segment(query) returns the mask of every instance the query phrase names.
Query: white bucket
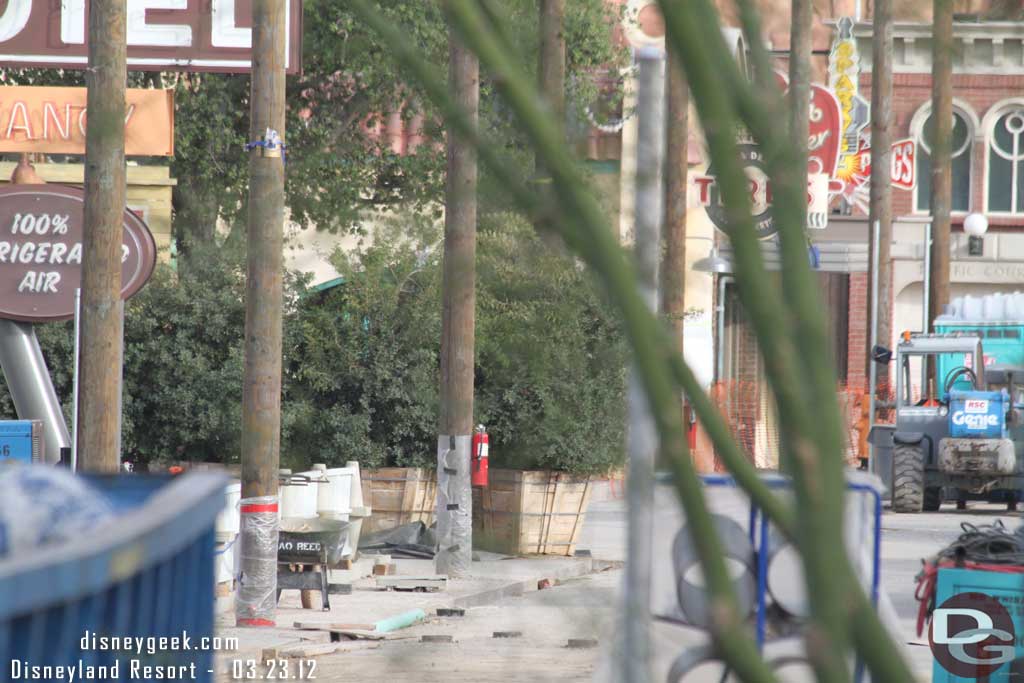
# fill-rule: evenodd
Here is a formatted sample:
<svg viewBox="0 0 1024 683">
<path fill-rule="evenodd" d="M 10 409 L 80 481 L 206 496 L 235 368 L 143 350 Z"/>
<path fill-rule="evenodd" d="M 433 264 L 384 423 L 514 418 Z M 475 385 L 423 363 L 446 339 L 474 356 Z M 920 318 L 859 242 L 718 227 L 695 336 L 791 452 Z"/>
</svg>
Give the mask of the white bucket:
<svg viewBox="0 0 1024 683">
<path fill-rule="evenodd" d="M 310 474 L 318 473 L 328 481 L 319 483 L 317 498 L 317 512 L 320 516 L 347 520 L 352 509 L 351 500 L 353 472 L 350 468 L 319 469 Z"/>
<path fill-rule="evenodd" d="M 351 499 L 350 503 L 352 508 L 361 508 L 364 506 L 361 475 L 360 468 L 358 461 L 346 461 L 346 468 L 353 472 L 352 482 Z"/>
<path fill-rule="evenodd" d="M 227 486 L 225 490 L 226 498 L 226 506 L 217 517 L 215 527 L 215 531 L 218 537 L 226 540 L 235 536 L 240 530 L 239 503 L 241 495 L 241 482 L 233 482 Z"/>
<path fill-rule="evenodd" d="M 317 480 L 321 473 L 317 472 L 300 473 L 302 477 L 310 477 L 312 481 L 306 482 L 301 479 L 294 480 L 295 484 L 282 484 L 279 489 L 280 504 L 279 509 L 279 518 L 310 518 L 317 517 L 317 500 L 319 487 Z"/>
<path fill-rule="evenodd" d="M 222 583 L 233 581 L 235 574 L 235 544 L 224 544 L 217 547 L 217 554 L 215 554 L 215 565 L 216 583 Z"/>
</svg>

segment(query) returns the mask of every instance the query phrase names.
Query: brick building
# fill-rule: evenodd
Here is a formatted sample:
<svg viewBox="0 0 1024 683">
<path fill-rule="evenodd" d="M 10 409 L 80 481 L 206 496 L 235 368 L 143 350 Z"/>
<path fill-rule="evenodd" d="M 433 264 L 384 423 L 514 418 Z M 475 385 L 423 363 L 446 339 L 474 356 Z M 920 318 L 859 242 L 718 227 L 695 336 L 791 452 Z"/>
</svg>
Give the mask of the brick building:
<svg viewBox="0 0 1024 683">
<path fill-rule="evenodd" d="M 955 140 L 951 296 L 1024 290 L 1024 20 L 990 20 L 977 15 L 959 15 L 955 23 L 954 76 Z M 927 128 L 931 96 L 931 21 L 914 5 L 898 12 L 894 33 L 894 140 L 911 139 L 917 141 L 916 188 L 910 191 L 894 190 L 893 295 L 884 313 L 891 316 L 894 336 L 904 329 L 923 329 L 923 266 L 930 187 Z M 737 434 L 757 465 L 774 466 L 777 440 L 756 343 L 733 293 L 732 277 L 727 266 L 712 274 L 693 271 L 687 275 L 687 307 L 695 313 L 687 323 L 686 358 L 714 389 Z M 820 252 L 819 275 L 829 322 L 838 385 L 850 387 L 852 395 L 866 388 L 869 232 L 864 191 L 856 201 L 834 200 L 828 227 L 809 234 Z M 828 57 L 838 18 L 863 5 L 864 18 L 852 26 L 860 57 L 859 94 L 870 103 L 871 83 L 871 3 L 835 1 L 816 5 L 813 66 L 818 81 L 826 81 Z M 697 203 L 691 187 L 687 253 L 690 264 L 709 255 L 712 245 L 727 264 L 730 260 L 730 246 Z M 622 236 L 629 239 L 634 177 L 631 167 L 635 132 L 628 121 L 621 134 Z M 767 39 L 783 70 L 786 65 L 787 29 L 789 2 L 780 2 L 766 22 Z M 962 227 L 964 216 L 973 212 L 985 214 L 991 224 L 980 254 L 970 253 Z M 769 268 L 778 261 L 776 245 L 769 238 L 764 245 Z M 706 158 L 691 159 L 691 177 L 705 171 Z M 978 1 L 963 9 L 986 13 L 994 4 Z M 641 10 L 650 0 L 629 0 L 630 9 Z M 848 407 L 852 419 L 858 409 L 851 400 Z M 648 43 L 658 37 L 646 35 L 639 40 Z"/>
<path fill-rule="evenodd" d="M 954 23 L 954 93 L 953 228 L 951 278 L 951 297 L 1024 290 L 1024 23 L 1013 21 L 981 21 L 974 16 L 961 17 Z M 927 125 L 931 108 L 931 66 L 930 25 L 916 23 L 897 23 L 894 28 L 894 139 L 907 138 L 917 140 L 917 187 L 911 192 L 893 192 L 896 222 L 892 265 L 894 298 L 890 308 L 895 334 L 904 329 L 921 329 L 922 317 L 923 231 L 919 224 L 928 220 L 930 186 Z M 970 253 L 962 222 L 969 213 L 985 214 L 990 226 L 980 253 Z M 870 96 L 870 25 L 860 25 L 855 32 L 861 47 L 864 68 L 860 80 L 862 92 Z M 866 316 L 866 309 L 857 309 L 852 298 L 854 282 L 865 290 L 866 276 L 857 274 L 851 281 L 850 321 Z M 851 339 L 850 355 L 864 352 L 863 339 Z M 863 361 L 849 366 L 863 368 Z"/>
</svg>

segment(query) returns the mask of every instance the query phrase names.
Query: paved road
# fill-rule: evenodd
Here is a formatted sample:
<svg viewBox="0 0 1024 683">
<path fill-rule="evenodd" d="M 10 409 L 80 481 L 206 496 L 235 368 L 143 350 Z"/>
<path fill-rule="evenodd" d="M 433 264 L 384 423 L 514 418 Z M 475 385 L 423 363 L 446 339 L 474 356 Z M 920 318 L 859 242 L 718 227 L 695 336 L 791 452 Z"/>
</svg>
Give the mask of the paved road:
<svg viewBox="0 0 1024 683">
<path fill-rule="evenodd" d="M 930 680 L 932 661 L 930 652 L 916 633 L 918 603 L 914 596 L 915 578 L 921 568 L 922 558 L 929 557 L 955 540 L 960 533 L 962 523 L 987 524 L 1000 520 L 1011 530 L 1021 524 L 1022 513 L 1006 513 L 1005 506 L 971 503 L 965 511 L 957 511 L 954 504 L 945 504 L 939 512 L 913 515 L 884 512 L 882 523 L 881 572 L 882 586 L 893 608 L 896 634 L 915 670 L 925 680 Z M 591 548 L 595 557 L 625 560 L 625 505 L 623 500 L 605 500 L 592 504 L 584 531 L 581 547 Z M 745 520 L 746 506 L 732 490 L 716 490 L 708 496 L 711 507 L 740 521 Z M 670 491 L 659 490 L 656 503 L 662 525 L 670 530 L 677 529 L 680 519 Z M 667 541 L 655 541 L 655 553 L 667 546 Z"/>
</svg>

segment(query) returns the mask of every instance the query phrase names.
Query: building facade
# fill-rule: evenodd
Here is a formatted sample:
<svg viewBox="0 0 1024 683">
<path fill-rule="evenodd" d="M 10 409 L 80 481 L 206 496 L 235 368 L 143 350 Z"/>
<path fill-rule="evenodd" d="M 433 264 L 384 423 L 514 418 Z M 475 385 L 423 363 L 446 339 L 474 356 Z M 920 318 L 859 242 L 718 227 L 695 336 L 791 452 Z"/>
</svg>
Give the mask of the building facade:
<svg viewBox="0 0 1024 683">
<path fill-rule="evenodd" d="M 954 135 L 951 297 L 1024 290 L 1024 20 L 991 19 L 996 3 L 978 1 L 957 8 L 978 13 L 958 16 L 954 28 Z M 686 304 L 691 313 L 686 322 L 685 357 L 717 397 L 736 433 L 757 465 L 775 466 L 777 441 L 757 343 L 737 302 L 728 265 L 711 274 L 692 267 L 714 250 L 727 265 L 730 261 L 729 243 L 710 221 L 691 186 L 688 221 Z M 894 41 L 893 139 L 916 141 L 915 188 L 893 190 L 893 301 L 881 303 L 881 315 L 890 315 L 895 338 L 879 342 L 891 346 L 901 331 L 924 328 L 924 263 L 929 215 L 930 171 L 928 124 L 931 106 L 931 18 L 915 3 L 897 8 Z M 831 335 L 837 385 L 843 392 L 851 426 L 860 414 L 859 398 L 867 388 L 869 230 L 865 188 L 858 198 L 833 200 L 827 229 L 808 231 L 818 253 L 818 271 Z M 828 58 L 839 18 L 863 13 L 852 29 L 861 61 L 857 81 L 860 96 L 871 102 L 872 2 L 815 2 L 813 71 L 818 82 L 828 82 Z M 620 195 L 620 231 L 624 241 L 630 241 L 635 177 L 635 121 L 626 121 L 621 130 Z M 783 72 L 787 67 L 789 3 L 764 1 L 766 40 Z M 969 250 L 962 220 L 971 212 L 985 214 L 990 226 L 979 250 Z M 664 29 L 649 18 L 625 33 L 633 47 L 659 42 Z M 704 173 L 706 161 L 699 138 L 692 146 L 690 177 Z M 651 4 L 651 0 L 629 0 L 625 22 L 640 16 Z M 778 264 L 777 245 L 770 238 L 763 243 L 769 269 Z M 730 23 L 728 9 L 722 19 Z"/>
</svg>

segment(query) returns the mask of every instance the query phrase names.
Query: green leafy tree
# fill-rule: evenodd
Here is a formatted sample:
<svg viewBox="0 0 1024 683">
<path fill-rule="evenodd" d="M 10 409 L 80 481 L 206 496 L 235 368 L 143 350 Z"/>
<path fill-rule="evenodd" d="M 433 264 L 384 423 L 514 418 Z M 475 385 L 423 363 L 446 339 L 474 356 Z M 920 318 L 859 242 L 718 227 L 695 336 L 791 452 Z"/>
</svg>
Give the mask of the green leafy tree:
<svg viewBox="0 0 1024 683">
<path fill-rule="evenodd" d="M 365 212 L 395 207 L 437 217 L 443 193 L 444 150 L 441 118 L 407 71 L 389 58 L 389 50 L 346 3 L 306 0 L 304 6 L 302 73 L 287 78 L 287 199 L 291 220 L 308 230 L 359 231 Z M 224 220 L 239 243 L 245 216 L 250 82 L 245 74 L 130 73 L 131 87 L 172 87 L 175 91 L 175 155 L 169 162 L 178 184 L 173 193 L 174 231 L 187 265 L 192 251 L 217 242 L 218 219 Z M 626 53 L 612 43 L 612 23 L 619 18 L 603 0 L 577 0 L 566 20 L 568 85 L 573 101 L 581 105 L 597 97 L 597 87 L 590 75 L 598 68 L 622 66 Z M 390 0 L 381 4 L 382 12 L 441 74 L 447 69 L 447 26 L 437 3 Z M 481 86 L 481 124 L 490 139 L 497 141 L 507 159 L 524 169 L 532 166 L 532 156 L 490 81 Z M 509 18 L 508 28 L 525 68 L 532 69 L 538 33 L 535 0 L 511 0 L 501 9 Z M 375 139 L 366 132 L 397 108 L 407 122 L 416 115 L 423 115 L 422 144 L 410 154 L 394 154 L 385 135 Z M 0 83 L 84 86 L 83 71 L 9 69 L 0 71 Z M 485 173 L 481 180 L 482 203 L 500 207 L 507 202 L 504 188 Z M 582 106 L 575 106 L 572 114 L 582 121 Z M 139 159 L 140 163 L 168 163 L 161 159 Z"/>
<path fill-rule="evenodd" d="M 429 217 L 411 214 L 382 221 L 373 241 L 350 253 L 337 252 L 333 259 L 345 282 L 321 292 L 293 273 L 287 274 L 282 419 L 282 465 L 302 470 L 315 462 L 338 463 L 357 458 L 365 466 L 434 466 L 439 384 L 441 251 L 439 227 Z M 513 214 L 486 214 L 480 228 L 476 414 L 491 432 L 494 467 L 567 470 L 582 473 L 605 471 L 623 462 L 625 348 L 619 325 L 588 274 L 570 257 L 545 245 L 526 220 Z M 244 314 L 244 268 L 238 251 L 201 249 L 192 255 L 192 277 L 180 278 L 167 266 L 159 266 L 152 280 L 126 306 L 122 443 L 125 457 L 137 463 L 158 465 L 181 460 L 237 463 L 240 452 Z M 38 325 L 38 335 L 69 425 L 73 390 L 73 323 Z M 6 390 L 0 391 L 0 416 L 16 416 Z"/>
<path fill-rule="evenodd" d="M 479 234 L 478 267 L 476 394 L 476 419 L 488 425 L 492 440 L 492 466 L 531 469 L 555 469 L 586 473 L 605 471 L 623 462 L 625 348 L 617 320 L 612 316 L 589 276 L 570 257 L 549 248 L 519 215 L 500 213 L 484 216 Z M 301 419 L 293 425 L 287 443 L 302 444 L 303 453 L 288 444 L 286 457 L 337 460 L 340 453 L 353 453 L 371 465 L 434 466 L 439 379 L 440 299 L 440 232 L 431 220 L 413 216 L 382 223 L 373 243 L 347 254 L 338 252 L 334 258 L 345 284 L 305 299 L 286 329 L 293 354 L 288 361 L 288 399 Z"/>
<path fill-rule="evenodd" d="M 538 238 L 527 220 L 512 213 L 484 216 L 479 233 L 478 256 L 476 413 L 492 434 L 492 465 L 521 469 L 553 469 L 584 473 L 602 472 L 622 463 L 624 438 L 625 347 L 619 324 L 589 275 L 575 261 Z"/>
</svg>

